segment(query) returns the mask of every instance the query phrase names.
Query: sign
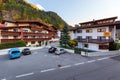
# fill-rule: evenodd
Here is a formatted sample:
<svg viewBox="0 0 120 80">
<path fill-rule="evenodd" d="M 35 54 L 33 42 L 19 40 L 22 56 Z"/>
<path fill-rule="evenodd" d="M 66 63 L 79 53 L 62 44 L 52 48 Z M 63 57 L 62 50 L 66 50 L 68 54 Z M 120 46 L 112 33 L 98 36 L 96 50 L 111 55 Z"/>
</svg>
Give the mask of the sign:
<svg viewBox="0 0 120 80">
<path fill-rule="evenodd" d="M 104 36 L 107 37 L 111 36 L 111 33 L 109 32 L 104 32 Z"/>
</svg>

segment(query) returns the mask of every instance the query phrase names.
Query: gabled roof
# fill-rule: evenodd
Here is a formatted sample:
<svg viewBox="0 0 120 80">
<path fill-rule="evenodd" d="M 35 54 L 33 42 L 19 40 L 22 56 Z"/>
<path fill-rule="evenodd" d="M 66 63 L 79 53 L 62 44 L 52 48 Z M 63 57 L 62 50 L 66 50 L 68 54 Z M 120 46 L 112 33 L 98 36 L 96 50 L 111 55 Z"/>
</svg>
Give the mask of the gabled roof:
<svg viewBox="0 0 120 80">
<path fill-rule="evenodd" d="M 0 23 L 0 27 L 7 27 L 5 25 Z"/>
<path fill-rule="evenodd" d="M 107 18 L 96 20 L 93 19 L 93 21 L 89 21 L 80 23 L 78 24 L 83 24 L 96 22 L 100 21 L 109 20 L 113 19 L 114 20 L 118 18 L 116 17 L 109 17 L 111 18 Z"/>
<path fill-rule="evenodd" d="M 17 23 L 34 23 L 40 25 L 42 25 L 48 27 L 50 26 L 40 21 L 36 20 L 15 20 L 17 21 L 9 20 L 2 20 L 2 23 L 6 22 Z"/>
</svg>

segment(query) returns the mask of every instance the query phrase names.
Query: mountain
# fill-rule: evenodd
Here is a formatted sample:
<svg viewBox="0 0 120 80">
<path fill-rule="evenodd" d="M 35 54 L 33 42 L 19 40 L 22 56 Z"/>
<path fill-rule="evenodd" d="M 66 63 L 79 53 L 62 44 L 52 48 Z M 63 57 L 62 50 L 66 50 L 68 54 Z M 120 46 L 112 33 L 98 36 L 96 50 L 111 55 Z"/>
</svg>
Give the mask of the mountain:
<svg viewBox="0 0 120 80">
<path fill-rule="evenodd" d="M 59 29 L 61 29 L 65 26 L 69 26 L 68 25 L 58 14 L 57 16 L 57 13 L 50 11 L 46 11 L 40 10 L 34 5 L 30 3 L 29 3 L 25 0 L 0 0 L 0 20 L 4 19 L 11 20 L 37 20 L 41 21 L 50 25 L 52 25 Z"/>
</svg>

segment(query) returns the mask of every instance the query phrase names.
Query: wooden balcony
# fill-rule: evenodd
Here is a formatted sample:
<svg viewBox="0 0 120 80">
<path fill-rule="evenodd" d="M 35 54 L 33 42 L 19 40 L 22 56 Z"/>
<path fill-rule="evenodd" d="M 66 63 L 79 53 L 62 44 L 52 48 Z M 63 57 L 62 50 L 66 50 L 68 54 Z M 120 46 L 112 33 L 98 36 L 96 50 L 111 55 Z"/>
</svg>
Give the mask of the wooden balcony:
<svg viewBox="0 0 120 80">
<path fill-rule="evenodd" d="M 114 39 L 81 39 L 79 38 L 77 39 L 79 43 L 80 42 L 91 43 L 101 44 L 108 43 L 112 41 Z"/>
<path fill-rule="evenodd" d="M 1 39 L 1 43 L 5 43 L 12 42 L 16 42 L 22 39 Z"/>
<path fill-rule="evenodd" d="M 41 34 L 42 33 L 38 33 L 28 32 L 23 32 L 23 35 L 26 36 L 40 36 Z"/>
<path fill-rule="evenodd" d="M 10 35 L 15 36 L 13 35 L 18 36 L 22 33 L 19 32 L 9 31 L 1 31 L 1 35 Z"/>
<path fill-rule="evenodd" d="M 50 40 L 52 38 L 24 38 L 23 40 L 27 41 L 25 42 L 32 41 L 39 41 Z"/>
<path fill-rule="evenodd" d="M 40 31 L 44 30 L 43 29 L 42 27 L 38 28 L 39 27 L 31 27 L 31 30 Z"/>
<path fill-rule="evenodd" d="M 23 35 L 26 36 L 49 36 L 51 34 L 45 33 L 39 33 L 27 32 L 23 32 Z"/>
<path fill-rule="evenodd" d="M 22 40 L 25 40 L 26 42 L 35 41 L 39 41 L 50 40 L 52 38 L 27 38 Z M 2 43 L 15 42 L 19 41 L 20 40 L 22 39 L 1 39 L 1 43 Z"/>
</svg>

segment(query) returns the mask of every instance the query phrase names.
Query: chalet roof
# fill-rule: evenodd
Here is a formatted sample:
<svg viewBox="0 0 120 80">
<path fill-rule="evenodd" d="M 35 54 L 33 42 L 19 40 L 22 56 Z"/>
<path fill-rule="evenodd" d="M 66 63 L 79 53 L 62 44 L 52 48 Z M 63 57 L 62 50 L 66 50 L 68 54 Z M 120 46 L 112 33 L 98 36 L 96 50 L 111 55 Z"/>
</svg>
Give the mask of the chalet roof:
<svg viewBox="0 0 120 80">
<path fill-rule="evenodd" d="M 71 29 L 68 30 L 73 31 L 79 29 L 94 28 L 101 27 L 110 27 L 116 25 L 120 25 L 120 21 L 116 21 L 114 22 L 101 24 L 94 25 L 88 26 L 81 27 L 83 26 L 76 27 L 72 27 Z"/>
<path fill-rule="evenodd" d="M 93 19 L 93 21 L 83 22 L 78 24 L 83 24 L 96 22 L 105 20 L 109 20 L 113 19 L 114 20 L 118 18 L 116 17 L 109 17 L 111 18 L 107 18 L 96 20 Z"/>
<path fill-rule="evenodd" d="M 77 29 L 79 27 L 73 27 L 69 28 L 69 31 L 72 31 Z"/>
<path fill-rule="evenodd" d="M 9 20 L 2 20 L 2 23 L 6 22 L 17 23 L 33 23 L 38 24 L 48 27 L 50 26 L 40 21 L 36 20 L 15 20 L 17 21 Z"/>
<path fill-rule="evenodd" d="M 5 25 L 0 23 L 0 27 L 7 27 Z"/>
</svg>

